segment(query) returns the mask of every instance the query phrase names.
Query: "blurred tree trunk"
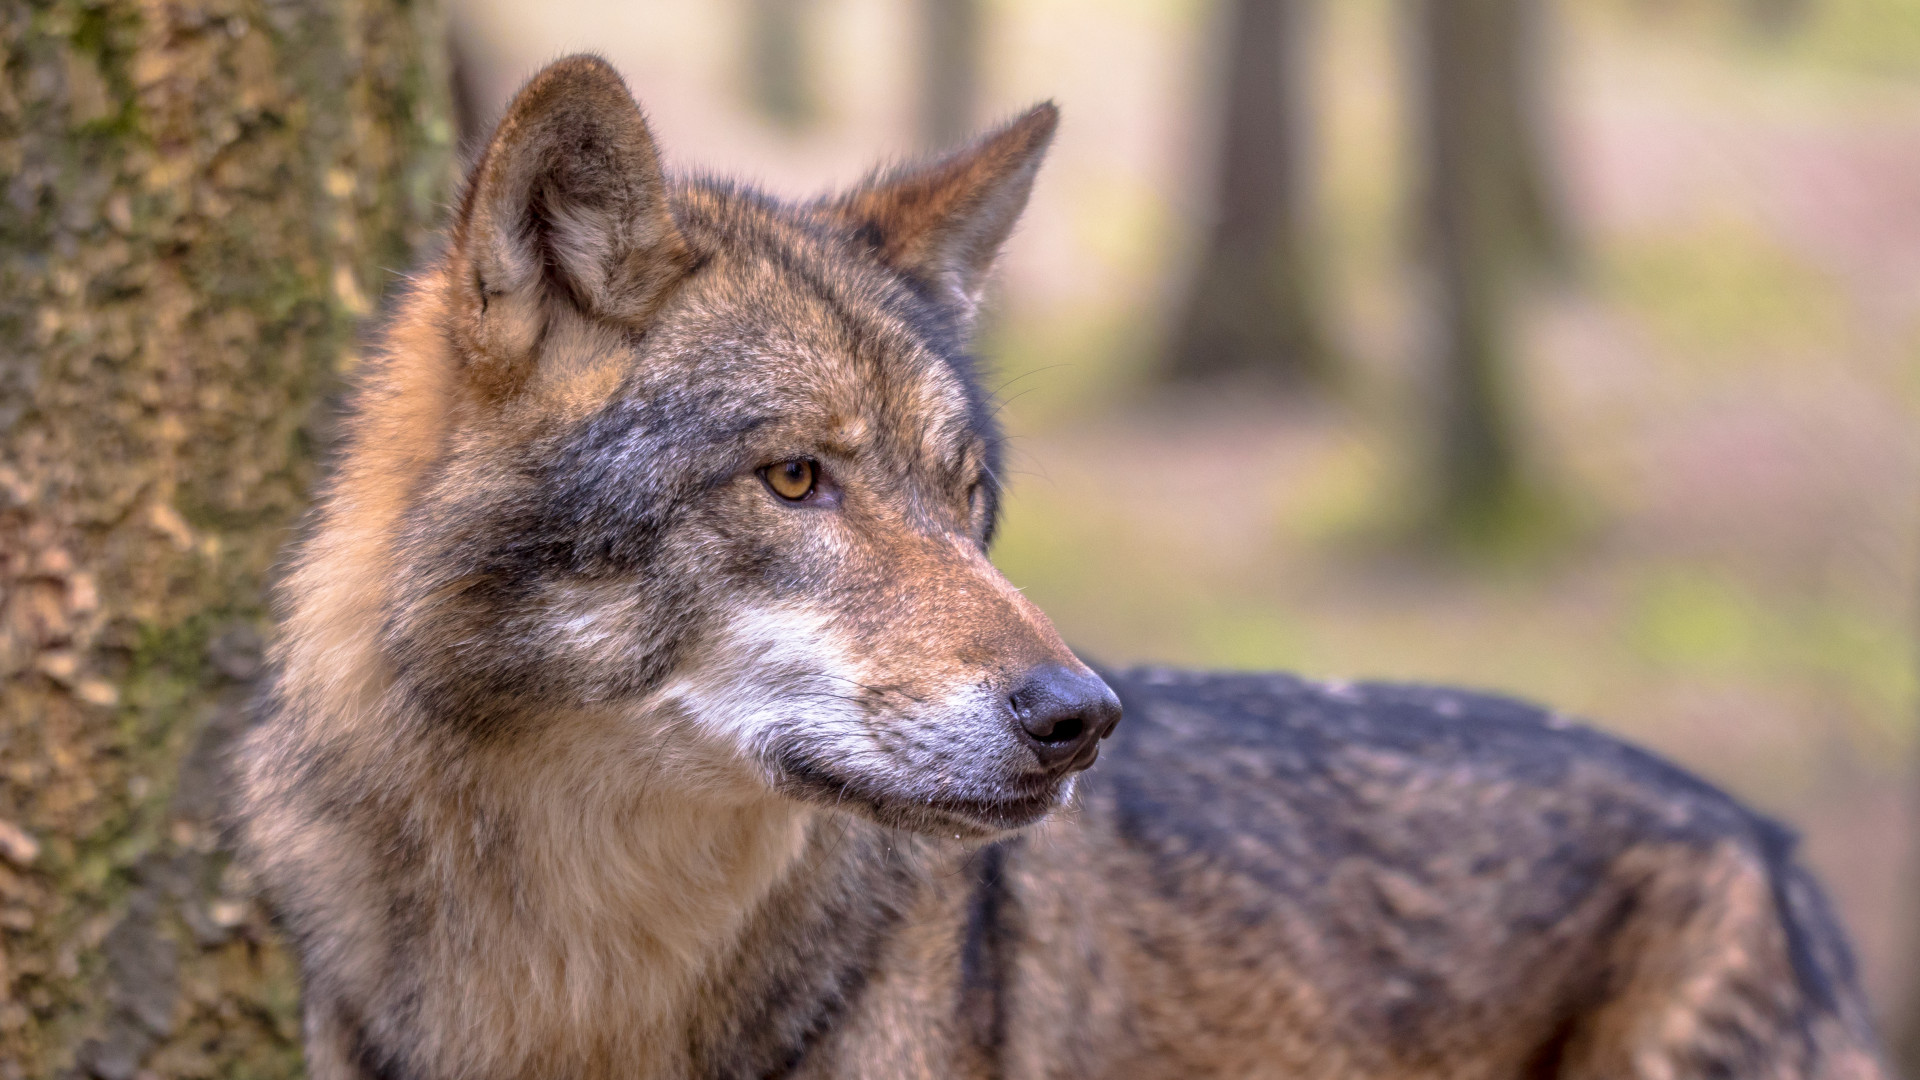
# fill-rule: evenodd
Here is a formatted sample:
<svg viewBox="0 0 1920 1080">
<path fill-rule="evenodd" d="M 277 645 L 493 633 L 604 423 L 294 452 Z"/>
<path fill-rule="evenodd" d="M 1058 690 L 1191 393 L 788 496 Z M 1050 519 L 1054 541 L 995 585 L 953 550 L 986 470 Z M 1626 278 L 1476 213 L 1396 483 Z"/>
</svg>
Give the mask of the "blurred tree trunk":
<svg viewBox="0 0 1920 1080">
<path fill-rule="evenodd" d="M 225 867 L 214 826 L 220 740 L 237 728 L 268 622 L 261 588 L 307 497 L 320 403 L 351 359 L 355 327 L 376 301 L 389 268 L 405 266 L 444 194 L 449 144 L 443 31 L 435 4 L 421 0 L 18 0 L 0 7 L 0 343 L 0 844 L 0 1080 L 88 1074 L 109 1079 L 296 1075 L 299 1059 L 295 975 L 250 898 L 245 877 Z"/>
<path fill-rule="evenodd" d="M 1435 369 L 1432 399 L 1433 524 L 1443 533 L 1469 539 L 1495 528 L 1518 503 L 1522 485 L 1510 380 L 1510 328 L 1517 256 L 1527 248 L 1520 217 L 1513 212 L 1512 135 L 1511 81 L 1501 74 L 1512 47 L 1513 9 L 1529 0 L 1415 0 L 1423 172 L 1424 257 L 1428 265 Z"/>
<path fill-rule="evenodd" d="M 1909 1078 L 1920 1077 L 1920 918 L 1915 911 L 1915 897 L 1920 895 L 1920 828 L 1912 828 L 1920 823 L 1920 746 L 1909 751 L 1908 811 L 1909 825 L 1913 830 L 1908 841 L 1906 883 L 1909 888 L 1905 938 L 1900 942 L 1906 965 L 1900 999 L 1895 1003 L 1897 1008 L 1886 1015 L 1885 1024 L 1888 1051 L 1897 1076 Z M 1920 605 L 1913 608 L 1913 617 L 1920 621 Z M 1914 655 L 1910 661 L 1920 666 L 1920 655 Z"/>
<path fill-rule="evenodd" d="M 1771 37 L 1783 37 L 1803 25 L 1812 13 L 1814 6 L 1813 0 L 1744 0 L 1742 8 L 1749 25 L 1762 34 Z"/>
<path fill-rule="evenodd" d="M 1503 0 L 1487 10 L 1487 75 L 1498 82 L 1488 90 L 1487 103 L 1500 130 L 1492 134 L 1490 149 L 1500 155 L 1501 181 L 1513 219 L 1514 238 L 1523 257 L 1544 268 L 1565 270 L 1573 264 L 1575 243 L 1552 150 L 1549 75 L 1552 56 L 1549 0 Z"/>
<path fill-rule="evenodd" d="M 487 98 L 487 57 L 477 41 L 477 32 L 455 17 L 448 28 L 446 61 L 449 90 L 448 118 L 452 129 L 456 154 L 463 163 L 475 160 L 484 149 L 484 142 L 490 135 L 497 107 Z"/>
<path fill-rule="evenodd" d="M 982 27 L 979 0 L 918 0 L 921 76 L 919 100 L 918 131 L 922 144 L 932 149 L 953 148 L 975 134 L 978 108 Z"/>
<path fill-rule="evenodd" d="M 807 60 L 805 25 L 811 0 L 749 0 L 747 35 L 748 85 L 752 102 L 761 115 L 788 130 L 799 130 L 814 118 L 817 111 Z"/>
<path fill-rule="evenodd" d="M 1224 45 L 1226 91 L 1211 230 L 1168 350 L 1166 372 L 1174 379 L 1204 378 L 1225 374 L 1251 374 L 1294 383 L 1329 380 L 1332 363 L 1320 323 L 1308 221 L 1308 53 L 1306 27 L 1310 0 L 1231 0 Z"/>
<path fill-rule="evenodd" d="M 1920 933 L 1913 930 L 1917 920 L 1910 916 L 1907 923 L 1905 984 L 1898 1011 L 1889 1015 L 1886 1021 L 1890 1055 L 1898 1077 L 1920 1077 Z M 1910 888 L 1920 875 L 1909 869 L 1908 880 Z M 1910 862 L 1917 861 L 1911 848 L 1908 854 Z M 1910 793 L 1910 798 L 1920 799 L 1920 793 Z M 1916 775 L 1920 777 L 1920 766 L 1915 766 Z"/>
</svg>

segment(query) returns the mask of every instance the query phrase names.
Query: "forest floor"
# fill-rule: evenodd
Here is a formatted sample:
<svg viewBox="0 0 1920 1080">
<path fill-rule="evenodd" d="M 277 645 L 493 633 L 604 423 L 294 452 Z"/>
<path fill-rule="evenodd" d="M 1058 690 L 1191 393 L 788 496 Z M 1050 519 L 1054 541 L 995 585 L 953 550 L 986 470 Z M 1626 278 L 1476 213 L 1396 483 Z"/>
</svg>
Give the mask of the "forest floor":
<svg viewBox="0 0 1920 1080">
<path fill-rule="evenodd" d="M 1467 684 L 1535 698 L 1659 749 L 1795 826 L 1857 940 L 1870 993 L 1883 1013 L 1901 1000 L 1920 922 L 1915 845 L 1916 614 L 1920 605 L 1920 82 L 1866 76 L 1768 48 L 1624 31 L 1618 19 L 1591 14 L 1572 21 L 1559 124 L 1582 255 L 1572 274 L 1532 291 L 1515 371 L 1537 474 L 1560 500 L 1570 528 L 1521 558 L 1463 563 L 1408 554 L 1388 541 L 1418 478 L 1418 333 L 1393 194 L 1373 177 L 1392 165 L 1363 55 L 1330 78 L 1362 86 L 1334 116 L 1329 230 L 1347 256 L 1331 264 L 1354 381 L 1340 404 L 1301 403 L 1252 392 L 1169 394 L 1141 380 L 1143 331 L 1107 325 L 1108 357 L 1010 319 L 998 349 L 1012 441 L 1013 490 L 995 559 L 1080 649 L 1108 663 L 1143 661 Z"/>
</svg>

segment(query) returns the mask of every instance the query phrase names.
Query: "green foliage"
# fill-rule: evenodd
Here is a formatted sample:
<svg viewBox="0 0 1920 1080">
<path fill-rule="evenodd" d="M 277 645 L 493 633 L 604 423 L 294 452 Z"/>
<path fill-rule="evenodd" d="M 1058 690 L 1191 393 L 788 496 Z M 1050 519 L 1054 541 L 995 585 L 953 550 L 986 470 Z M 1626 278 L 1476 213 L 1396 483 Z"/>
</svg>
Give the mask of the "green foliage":
<svg viewBox="0 0 1920 1080">
<path fill-rule="evenodd" d="M 1639 655 L 1671 677 L 1731 683 L 1762 683 L 1781 669 L 1802 672 L 1850 697 L 1861 715 L 1879 718 L 1887 731 L 1905 736 L 1912 724 L 1909 705 L 1919 694 L 1909 635 L 1899 621 L 1841 597 L 1785 599 L 1769 595 L 1736 575 L 1706 567 L 1672 567 L 1649 570 L 1627 617 L 1627 635 Z"/>
<path fill-rule="evenodd" d="M 1758 228 L 1731 217 L 1681 230 L 1652 231 L 1616 239 L 1605 251 L 1602 283 L 1624 308 L 1641 317 L 1673 355 L 1722 368 L 1750 369 L 1755 358 L 1832 342 L 1844 334 L 1849 313 L 1845 295 L 1835 281 Z"/>
<path fill-rule="evenodd" d="M 1696 570 L 1692 572 L 1667 571 L 1653 575 L 1643 587 L 1629 629 L 1636 648 L 1652 662 L 1680 671 L 1726 675 L 1754 662 L 1761 650 L 1763 604 L 1741 583 L 1719 575 Z"/>
<path fill-rule="evenodd" d="M 1920 5 L 1904 0 L 1695 0 L 1585 0 L 1580 6 L 1640 28 L 1649 28 L 1756 62 L 1806 70 L 1912 81 L 1920 77 Z"/>
<path fill-rule="evenodd" d="M 1799 48 L 1812 60 L 1847 70 L 1912 80 L 1920 77 L 1920 5 L 1908 0 L 1822 0 L 1814 5 L 1813 19 Z"/>
</svg>

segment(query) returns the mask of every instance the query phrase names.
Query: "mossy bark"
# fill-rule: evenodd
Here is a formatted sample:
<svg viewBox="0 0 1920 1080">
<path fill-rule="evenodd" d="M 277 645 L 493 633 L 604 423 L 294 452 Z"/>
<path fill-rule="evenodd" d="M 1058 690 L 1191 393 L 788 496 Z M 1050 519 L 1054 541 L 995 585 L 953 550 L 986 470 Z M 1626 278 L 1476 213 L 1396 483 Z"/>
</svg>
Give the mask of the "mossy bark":
<svg viewBox="0 0 1920 1080">
<path fill-rule="evenodd" d="M 357 328 L 397 269 L 410 263 L 444 199 L 450 156 L 443 27 L 432 0 L 20 0 L 0 7 L 0 644 L 0 1076 L 238 1077 L 294 1075 L 300 1069 L 295 977 L 240 876 L 221 856 L 214 822 L 220 741 L 237 727 L 268 624 L 262 588 L 308 494 L 326 401 L 353 360 Z"/>
</svg>

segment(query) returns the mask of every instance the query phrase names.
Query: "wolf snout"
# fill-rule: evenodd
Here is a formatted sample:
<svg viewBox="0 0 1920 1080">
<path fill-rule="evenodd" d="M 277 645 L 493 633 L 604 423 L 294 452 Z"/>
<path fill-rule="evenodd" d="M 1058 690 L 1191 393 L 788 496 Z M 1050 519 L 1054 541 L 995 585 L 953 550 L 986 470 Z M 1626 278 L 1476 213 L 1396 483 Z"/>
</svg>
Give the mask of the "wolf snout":
<svg viewBox="0 0 1920 1080">
<path fill-rule="evenodd" d="M 1090 672 L 1073 670 L 1059 664 L 1047 664 L 1031 670 L 1008 699 L 1018 733 L 1045 771 L 1056 776 L 1089 767 L 1098 755 L 1098 742 L 1110 734 L 1122 716 L 1119 699 L 1103 680 Z"/>
</svg>

